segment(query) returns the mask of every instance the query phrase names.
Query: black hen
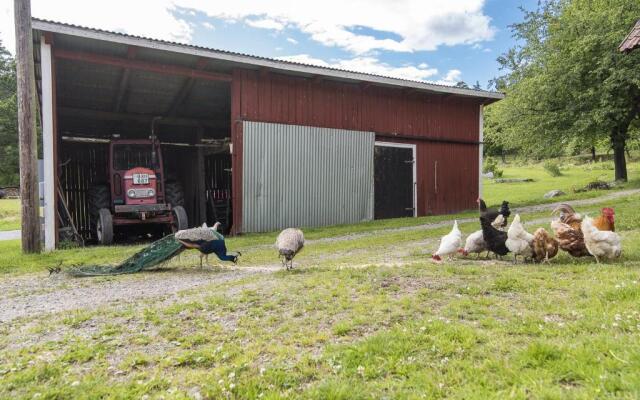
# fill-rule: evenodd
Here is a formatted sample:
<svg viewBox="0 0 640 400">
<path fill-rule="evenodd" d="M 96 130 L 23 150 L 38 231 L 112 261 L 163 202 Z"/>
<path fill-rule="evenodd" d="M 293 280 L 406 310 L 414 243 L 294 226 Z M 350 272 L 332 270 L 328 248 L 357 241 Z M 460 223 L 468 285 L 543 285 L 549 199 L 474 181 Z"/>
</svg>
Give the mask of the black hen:
<svg viewBox="0 0 640 400">
<path fill-rule="evenodd" d="M 482 228 L 483 236 L 485 242 L 488 250 L 496 254 L 501 256 L 506 255 L 509 251 L 505 244 L 507 239 L 507 233 L 494 228 L 491 224 L 493 220 L 481 215 L 480 218 L 480 223 Z"/>
<path fill-rule="evenodd" d="M 498 215 L 503 215 L 504 219 L 502 227 L 506 227 L 508 222 L 508 217 L 510 216 L 509 201 L 503 201 L 499 210 L 489 209 L 487 208 L 486 204 L 483 199 L 479 198 L 477 201 L 479 205 L 480 216 L 488 219 L 491 223 L 495 220 Z"/>
</svg>

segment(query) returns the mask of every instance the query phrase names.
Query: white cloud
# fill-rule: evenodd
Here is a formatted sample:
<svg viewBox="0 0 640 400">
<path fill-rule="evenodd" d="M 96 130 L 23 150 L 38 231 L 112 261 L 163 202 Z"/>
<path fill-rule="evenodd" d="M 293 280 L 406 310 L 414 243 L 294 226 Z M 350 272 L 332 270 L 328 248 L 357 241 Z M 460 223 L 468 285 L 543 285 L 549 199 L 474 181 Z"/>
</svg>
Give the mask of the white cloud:
<svg viewBox="0 0 640 400">
<path fill-rule="evenodd" d="M 365 56 L 348 59 L 333 60 L 330 62 L 310 56 L 306 54 L 301 54 L 292 56 L 278 57 L 281 60 L 296 62 L 300 63 L 340 69 L 397 78 L 420 81 L 424 81 L 438 73 L 437 69 L 428 67 L 424 62 L 418 66 L 410 65 L 406 65 L 399 67 L 392 66 L 382 62 L 375 57 Z"/>
<path fill-rule="evenodd" d="M 190 42 L 193 30 L 183 19 L 187 16 L 175 10 L 188 10 L 187 15 L 194 10 L 212 17 L 221 18 L 230 24 L 239 21 L 262 29 L 281 30 L 287 27 L 296 28 L 309 35 L 311 39 L 328 46 L 335 46 L 359 54 L 368 54 L 375 50 L 402 51 L 434 50 L 440 45 L 473 44 L 492 39 L 495 32 L 490 19 L 482 10 L 485 0 L 399 0 L 394 2 L 382 0 L 328 0 L 301 4 L 287 0 L 256 1 L 252 0 L 217 1 L 187 0 L 114 0 L 107 2 L 99 2 L 79 0 L 32 0 L 32 14 L 37 17 L 110 30 L 123 31 L 127 33 L 183 42 Z M 10 49 L 14 49 L 12 1 L 3 1 L 0 7 L 0 36 Z M 363 26 L 374 30 L 392 33 L 389 37 L 380 39 L 352 27 Z"/>
<path fill-rule="evenodd" d="M 279 31 L 285 28 L 285 25 L 273 19 L 266 18 L 262 19 L 245 19 L 245 23 L 250 26 L 256 28 L 275 30 Z"/>
<path fill-rule="evenodd" d="M 456 69 L 452 69 L 448 71 L 447 72 L 444 77 L 436 81 L 434 81 L 434 83 L 444 85 L 452 86 L 461 81 L 461 77 L 462 73 L 460 70 Z"/>
<path fill-rule="evenodd" d="M 99 2 L 79 0 L 62 0 L 58 1 L 44 0 L 32 0 L 32 15 L 35 17 L 102 29 L 124 32 L 131 34 L 186 43 L 191 42 L 193 28 L 183 20 L 181 15 L 173 15 L 180 2 L 171 0 L 142 0 L 138 1 L 122 0 L 114 0 L 106 2 Z M 9 49 L 14 53 L 15 45 L 13 15 L 13 1 L 2 1 L 0 7 L 0 37 Z"/>
<path fill-rule="evenodd" d="M 202 26 L 209 30 L 215 30 L 215 26 L 214 25 L 210 23 L 205 21 L 205 22 L 202 23 Z"/>
<path fill-rule="evenodd" d="M 295 45 L 296 44 L 298 44 L 298 41 L 295 39 L 290 37 L 289 36 L 286 40 L 291 43 Z"/>
</svg>

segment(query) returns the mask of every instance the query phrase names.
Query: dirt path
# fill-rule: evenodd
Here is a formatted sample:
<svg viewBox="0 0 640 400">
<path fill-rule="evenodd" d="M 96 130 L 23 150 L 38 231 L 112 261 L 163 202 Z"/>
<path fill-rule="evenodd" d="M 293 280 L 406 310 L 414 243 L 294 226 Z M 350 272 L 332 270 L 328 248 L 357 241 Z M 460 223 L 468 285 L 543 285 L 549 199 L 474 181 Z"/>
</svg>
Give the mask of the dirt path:
<svg viewBox="0 0 640 400">
<path fill-rule="evenodd" d="M 594 204 L 623 197 L 640 194 L 640 189 L 632 189 L 610 193 L 606 195 L 594 198 L 570 201 L 562 201 L 551 203 L 521 207 L 511 209 L 512 214 L 518 213 L 522 214 L 529 213 L 534 213 L 547 210 L 550 211 L 562 203 L 567 203 L 573 206 L 581 206 Z M 306 241 L 307 244 L 326 242 L 331 242 L 345 240 L 350 240 L 385 233 L 407 231 L 437 229 L 446 226 L 452 225 L 453 220 L 446 220 L 441 222 L 410 226 L 369 231 L 365 232 Z M 458 219 L 458 223 L 476 222 L 477 217 Z M 545 220 L 537 220 L 538 223 Z"/>
<path fill-rule="evenodd" d="M 46 273 L 32 274 L 0 278 L 0 324 L 9 322 L 16 319 L 79 309 L 91 309 L 110 304 L 118 304 L 124 307 L 141 299 L 155 298 L 168 302 L 179 301 L 180 292 L 212 284 L 236 281 L 252 275 L 272 273 L 281 269 L 280 263 L 274 260 L 274 264 L 228 268 L 206 268 L 202 270 L 197 268 L 183 267 L 156 270 L 138 274 L 107 277 L 73 279 L 63 275 L 48 277 Z M 429 230 L 451 225 L 452 221 L 443 222 L 414 226 L 379 230 L 316 240 L 309 240 L 308 244 L 325 242 L 355 240 L 362 237 L 400 231 Z M 364 265 L 378 264 L 403 265 L 402 254 L 391 254 L 391 249 L 379 249 L 381 251 L 372 253 Z M 611 193 L 601 197 L 570 202 L 574 206 L 588 205 L 640 193 L 640 189 Z M 437 243 L 437 239 L 426 239 L 418 241 L 403 243 L 403 255 L 413 251 L 428 253 Z M 552 210 L 559 202 L 518 208 L 513 211 L 524 213 Z M 525 221 L 525 225 L 542 224 L 548 222 L 548 218 Z M 458 222 L 474 222 L 477 218 L 466 218 Z M 306 260 L 316 263 L 322 259 Z M 264 248 L 263 244 L 254 249 Z"/>
<path fill-rule="evenodd" d="M 0 324 L 22 317 L 79 309 L 91 309 L 111 303 L 125 306 L 141 299 L 155 297 L 166 300 L 173 298 L 177 300 L 181 291 L 197 288 L 201 286 L 237 280 L 258 273 L 264 273 L 277 270 L 266 266 L 259 268 L 178 268 L 151 270 L 144 273 L 118 276 L 74 279 L 63 274 L 48 277 L 46 273 L 26 275 L 0 280 Z"/>
</svg>

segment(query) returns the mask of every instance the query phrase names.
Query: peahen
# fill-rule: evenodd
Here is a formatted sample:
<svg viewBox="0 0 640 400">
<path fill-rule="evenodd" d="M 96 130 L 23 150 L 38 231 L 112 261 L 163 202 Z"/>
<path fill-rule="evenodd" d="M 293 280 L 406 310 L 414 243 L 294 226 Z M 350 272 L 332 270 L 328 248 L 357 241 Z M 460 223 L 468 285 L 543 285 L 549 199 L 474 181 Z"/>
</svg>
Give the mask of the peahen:
<svg viewBox="0 0 640 400">
<path fill-rule="evenodd" d="M 240 251 L 233 255 L 227 254 L 224 236 L 216 231 L 221 224 L 217 221 L 213 227 L 208 227 L 204 224 L 200 227 L 182 230 L 175 233 L 175 237 L 186 249 L 197 249 L 200 253 L 200 267 L 202 267 L 203 256 L 208 264 L 208 255 L 214 253 L 222 261 L 231 261 L 235 264 L 241 254 Z"/>
<path fill-rule="evenodd" d="M 278 235 L 276 242 L 276 248 L 278 249 L 279 255 L 282 259 L 283 266 L 288 270 L 293 268 L 293 259 L 297 253 L 301 251 L 304 246 L 304 242 L 305 242 L 303 233 L 300 229 L 292 228 L 287 228 Z"/>
</svg>

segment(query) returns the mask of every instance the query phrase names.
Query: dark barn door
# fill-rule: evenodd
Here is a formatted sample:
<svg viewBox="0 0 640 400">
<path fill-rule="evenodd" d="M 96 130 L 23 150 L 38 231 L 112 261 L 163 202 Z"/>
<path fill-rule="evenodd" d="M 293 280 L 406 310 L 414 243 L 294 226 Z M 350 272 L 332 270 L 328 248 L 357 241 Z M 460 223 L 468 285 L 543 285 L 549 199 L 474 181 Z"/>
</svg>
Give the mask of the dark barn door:
<svg viewBox="0 0 640 400">
<path fill-rule="evenodd" d="M 375 175 L 375 211 L 374 209 L 375 219 L 395 218 L 402 217 L 410 217 L 414 216 L 414 202 L 413 149 L 404 147 L 394 147 L 376 144 L 375 149 L 374 157 Z"/>
</svg>

